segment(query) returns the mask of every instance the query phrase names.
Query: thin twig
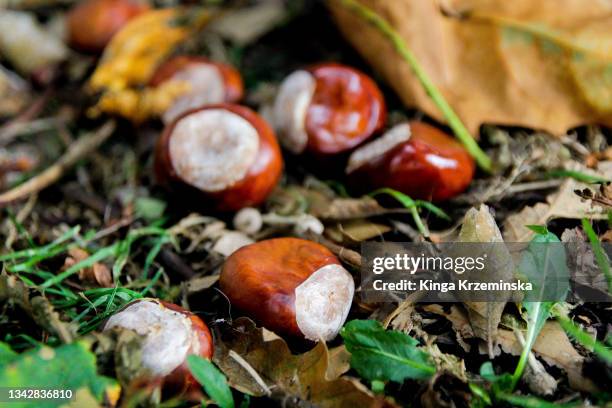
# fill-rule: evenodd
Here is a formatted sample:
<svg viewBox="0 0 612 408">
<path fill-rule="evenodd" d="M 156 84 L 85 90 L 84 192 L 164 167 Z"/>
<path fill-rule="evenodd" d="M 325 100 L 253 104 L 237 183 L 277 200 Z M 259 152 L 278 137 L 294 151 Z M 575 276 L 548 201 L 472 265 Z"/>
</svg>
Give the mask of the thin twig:
<svg viewBox="0 0 612 408">
<path fill-rule="evenodd" d="M 1 126 L 0 127 L 0 145 L 6 145 L 9 143 L 18 135 L 20 130 L 40 114 L 44 109 L 54 92 L 53 88 L 50 87 L 45 90 L 41 96 L 24 111 L 16 117 Z"/>
<path fill-rule="evenodd" d="M 40 191 L 49 186 L 61 178 L 63 174 L 80 160 L 86 157 L 100 146 L 105 141 L 110 137 L 115 128 L 115 121 L 109 121 L 96 131 L 79 139 L 51 166 L 39 174 L 22 184 L 0 195 L 0 207 L 8 205 L 10 203 L 23 198 Z"/>
</svg>

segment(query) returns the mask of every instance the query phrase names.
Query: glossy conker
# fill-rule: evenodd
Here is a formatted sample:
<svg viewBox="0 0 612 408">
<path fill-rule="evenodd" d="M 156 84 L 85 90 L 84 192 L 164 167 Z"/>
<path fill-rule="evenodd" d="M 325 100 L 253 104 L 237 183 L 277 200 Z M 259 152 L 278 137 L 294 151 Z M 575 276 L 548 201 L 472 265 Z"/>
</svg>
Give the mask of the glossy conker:
<svg viewBox="0 0 612 408">
<path fill-rule="evenodd" d="M 277 333 L 304 338 L 315 341 L 333 339 L 344 324 L 352 303 L 354 292 L 354 282 L 352 277 L 341 265 L 338 259 L 324 246 L 308 240 L 293 238 L 277 238 L 262 241 L 243 247 L 227 258 L 220 276 L 220 287 L 233 305 L 267 328 Z"/>
<path fill-rule="evenodd" d="M 349 159 L 347 171 L 352 184 L 361 188 L 373 189 L 387 187 L 400 191 L 414 198 L 436 201 L 447 200 L 464 191 L 472 180 L 475 169 L 474 160 L 460 143 L 442 131 L 424 122 L 413 121 L 395 126 L 380 138 L 367 144 L 353 152 Z"/>
<path fill-rule="evenodd" d="M 248 108 L 242 106 L 229 104 L 219 104 L 202 107 L 185 113 L 167 126 L 158 140 L 155 151 L 155 170 L 158 181 L 174 191 L 188 195 L 195 200 L 192 204 L 224 211 L 236 211 L 242 208 L 261 204 L 273 190 L 279 180 L 283 165 L 281 153 L 274 133 L 268 124 L 257 114 Z"/>
<path fill-rule="evenodd" d="M 365 74 L 351 67 L 334 63 L 325 63 L 294 72 L 283 81 L 275 101 L 273 112 L 274 123 L 282 145 L 295 154 L 310 153 L 316 156 L 328 156 L 350 151 L 371 137 L 384 126 L 386 118 L 385 103 L 381 92 L 373 80 Z"/>
</svg>

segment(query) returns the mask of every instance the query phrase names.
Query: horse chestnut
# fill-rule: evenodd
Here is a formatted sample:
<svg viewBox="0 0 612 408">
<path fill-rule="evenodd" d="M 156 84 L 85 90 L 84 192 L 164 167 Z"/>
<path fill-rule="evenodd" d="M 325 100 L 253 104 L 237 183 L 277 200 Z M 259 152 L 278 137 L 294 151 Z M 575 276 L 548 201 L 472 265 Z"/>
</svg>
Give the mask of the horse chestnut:
<svg viewBox="0 0 612 408">
<path fill-rule="evenodd" d="M 103 326 L 104 331 L 117 327 L 133 330 L 143 337 L 142 346 L 142 366 L 148 370 L 152 380 L 161 380 L 164 390 L 168 390 L 174 394 L 180 394 L 201 388 L 189 371 L 186 362 L 187 355 L 194 354 L 211 360 L 213 353 L 213 342 L 211 334 L 205 323 L 198 317 L 192 313 L 176 305 L 151 298 L 143 298 L 130 303 L 124 308 L 110 317 Z"/>
<path fill-rule="evenodd" d="M 294 72 L 283 81 L 275 101 L 273 112 L 275 126 L 281 142 L 288 150 L 295 154 L 310 152 L 317 156 L 333 155 L 351 150 L 369 138 L 384 126 L 386 115 L 385 103 L 381 92 L 373 80 L 363 73 L 351 67 L 333 63 L 325 63 Z"/>
<path fill-rule="evenodd" d="M 162 135 L 158 140 L 155 153 L 155 168 L 158 181 L 174 189 L 203 199 L 203 205 L 222 211 L 235 211 L 244 207 L 260 205 L 272 191 L 280 178 L 283 163 L 281 153 L 275 135 L 269 126 L 258 114 L 243 106 L 228 104 L 220 104 L 202 107 L 185 113 L 166 127 Z"/>
<path fill-rule="evenodd" d="M 422 122 L 414 121 L 397 125 L 380 138 L 361 147 L 352 153 L 349 159 L 347 171 L 353 184 L 370 188 L 390 187 L 415 198 L 437 201 L 447 200 L 464 191 L 472 180 L 475 169 L 474 161 L 462 145 L 450 136 L 432 126 Z"/>
<path fill-rule="evenodd" d="M 150 9 L 147 3 L 137 0 L 88 0 L 78 3 L 68 12 L 67 22 L 68 36 L 70 45 L 76 49 L 87 52 L 98 53 L 102 51 L 112 38 L 129 20 Z"/>
<path fill-rule="evenodd" d="M 190 88 L 189 92 L 178 97 L 162 116 L 163 122 L 168 123 L 187 111 L 196 108 L 206 105 L 222 103 L 234 103 L 242 99 L 244 91 L 243 83 L 240 73 L 230 65 L 211 61 L 205 58 L 192 56 L 177 56 L 168 60 L 157 68 L 150 81 L 150 85 L 155 87 L 169 80 L 183 81 L 189 84 Z"/>
<path fill-rule="evenodd" d="M 227 258 L 220 276 L 220 288 L 228 297 L 232 304 L 252 317 L 265 327 L 278 333 L 301 337 L 315 341 L 333 339 L 344 324 L 352 303 L 354 292 L 354 282 L 352 277 L 341 265 L 337 258 L 325 247 L 315 242 L 294 238 L 277 238 L 262 241 L 243 247 Z"/>
</svg>

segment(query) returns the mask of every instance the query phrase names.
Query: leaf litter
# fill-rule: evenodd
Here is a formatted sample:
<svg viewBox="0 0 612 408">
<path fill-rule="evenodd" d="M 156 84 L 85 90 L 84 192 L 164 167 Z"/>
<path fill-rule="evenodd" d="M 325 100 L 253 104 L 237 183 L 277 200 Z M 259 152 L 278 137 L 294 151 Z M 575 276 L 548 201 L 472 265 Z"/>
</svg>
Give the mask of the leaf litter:
<svg viewBox="0 0 612 408">
<path fill-rule="evenodd" d="M 160 403 L 154 384 L 139 384 L 139 338 L 132 331 L 98 334 L 99 323 L 132 300 L 151 295 L 183 305 L 204 317 L 215 333 L 215 367 L 193 361 L 205 382 L 230 385 L 234 401 L 293 406 L 473 406 L 509 404 L 544 407 L 550 401 L 605 405 L 609 373 L 609 308 L 582 304 L 559 315 L 555 305 L 545 311 L 530 352 L 524 353 L 528 326 L 518 304 L 470 302 L 450 305 L 420 304 L 417 298 L 396 305 L 364 304 L 356 297 L 342 340 L 310 346 L 282 338 L 239 316 L 216 286 L 223 259 L 246 243 L 280 235 L 304 236 L 326 245 L 354 273 L 360 267 L 359 243 L 366 241 L 412 241 L 429 240 L 441 242 L 451 239 L 490 242 L 528 242 L 534 234 L 527 224 L 549 225 L 562 239 L 579 245 L 567 257 L 595 268 L 597 260 L 576 220 L 590 219 L 603 241 L 608 229 L 610 184 L 593 182 L 589 177 L 610 178 L 608 130 L 594 126 L 562 134 L 573 126 L 592 122 L 607 123 L 609 104 L 602 68 L 610 55 L 592 40 L 610 35 L 603 25 L 569 26 L 569 17 L 583 19 L 601 12 L 605 5 L 583 5 L 567 0 L 563 17 L 548 0 L 537 5 L 520 2 L 513 6 L 477 1 L 425 2 L 421 5 L 362 1 L 387 15 L 401 15 L 408 22 L 401 33 L 442 92 L 474 135 L 479 124 L 487 124 L 481 133 L 498 172 L 480 175 L 467 192 L 442 208 L 369 196 L 351 197 L 341 180 L 318 180 L 300 165 L 291 165 L 282 184 L 258 213 L 262 224 L 244 231 L 230 216 L 190 213 L 154 187 L 149 156 L 157 125 L 143 120 L 163 108 L 164 98 L 180 88 L 154 93 L 146 87 L 148 72 L 187 35 L 197 36 L 209 14 L 172 28 L 172 36 L 154 53 L 146 54 L 147 44 L 158 41 L 171 12 L 158 13 L 115 39 L 96 68 L 89 56 L 59 53 L 42 56 L 69 66 L 66 88 L 49 93 L 28 85 L 28 72 L 38 60 L 22 61 L 24 54 L 7 53 L 0 68 L 0 116 L 10 118 L 38 97 L 42 106 L 1 124 L 2 146 L 19 158 L 19 145 L 35 146 L 31 168 L 23 167 L 6 179 L 9 193 L 1 233 L 6 242 L 0 286 L 0 379 L 15 365 L 25 374 L 43 368 L 54 373 L 76 357 L 84 370 L 77 386 L 77 402 L 113 405 L 119 394 L 125 404 Z M 319 60 L 341 58 L 365 67 L 340 38 L 322 5 L 305 7 L 294 16 L 270 3 L 251 16 L 238 12 L 206 34 L 206 46 L 193 39 L 178 48 L 210 52 L 238 65 L 248 82 L 249 100 L 260 106 L 289 69 L 314 61 L 287 51 L 287 56 L 270 51 L 295 40 Z M 339 2 L 331 2 L 340 28 L 358 49 L 406 103 L 441 121 L 441 115 L 406 66 L 369 26 L 337 9 Z M 8 24 L 28 24 L 36 37 L 49 28 L 21 14 L 47 16 L 46 9 L 31 4 Z M 525 372 L 512 395 L 500 378 L 512 372 L 521 354 L 526 354 Z M 266 28 L 238 38 L 226 21 L 249 21 L 254 18 Z M 135 127 L 120 121 L 102 126 L 88 116 L 106 111 L 140 123 Z M 498 58 L 506 69 L 497 73 L 471 64 L 475 57 L 488 62 Z M 208 396 L 229 407 L 228 388 L 203 389 Z M 72 99 L 86 81 L 91 111 Z M 391 101 L 392 114 L 404 118 L 423 116 Z M 606 290 L 606 277 L 586 275 L 584 283 Z M 490 361 L 495 380 L 477 364 Z M 544 26 L 521 16 L 531 9 Z M 28 358 L 36 353 L 43 360 L 30 367 Z M 145 72 L 136 69 L 140 57 L 147 59 Z M 33 179 L 25 190 L 14 179 Z M 486 275 L 506 274 L 504 268 L 495 268 Z M 530 127 L 525 130 L 494 125 L 490 123 Z M 559 75 L 574 82 L 559 87 Z M 310 29 L 315 22 L 323 27 L 319 34 Z M 593 375 L 592 369 L 603 366 L 603 374 Z M 467 50 L 463 56 L 452 53 L 452 49 Z M 112 78 L 126 80 L 118 88 Z M 478 39 L 479 48 L 465 48 Z M 131 35 L 136 47 L 126 46 Z M 13 199 L 31 197 L 25 204 Z"/>
</svg>

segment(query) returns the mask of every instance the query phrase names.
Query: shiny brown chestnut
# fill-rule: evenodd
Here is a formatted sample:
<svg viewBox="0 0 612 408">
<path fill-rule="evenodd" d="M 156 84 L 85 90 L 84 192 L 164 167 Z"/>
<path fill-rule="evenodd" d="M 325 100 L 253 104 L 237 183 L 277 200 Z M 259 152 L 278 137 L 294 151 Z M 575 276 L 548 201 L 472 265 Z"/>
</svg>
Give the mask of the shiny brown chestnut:
<svg viewBox="0 0 612 408">
<path fill-rule="evenodd" d="M 178 395 L 199 390 L 200 386 L 190 372 L 186 363 L 187 356 L 193 354 L 210 360 L 213 355 L 213 339 L 207 326 L 198 316 L 174 304 L 151 298 L 143 298 L 132 302 L 109 318 L 102 327 L 104 331 L 110 330 L 116 327 L 130 329 L 142 336 L 142 365 L 151 376 L 150 380 L 160 382 L 165 392 Z"/>
<path fill-rule="evenodd" d="M 101 53 L 111 39 L 128 21 L 150 9 L 150 7 L 146 2 L 138 0 L 87 0 L 78 3 L 69 11 L 67 19 L 68 38 L 70 46 L 83 52 Z"/>
<path fill-rule="evenodd" d="M 150 81 L 151 86 L 156 87 L 169 80 L 186 82 L 189 86 L 189 91 L 177 98 L 162 116 L 163 122 L 168 123 L 187 111 L 196 108 L 206 105 L 224 103 L 236 103 L 242 99 L 244 92 L 243 82 L 240 73 L 230 65 L 211 61 L 203 57 L 189 56 L 182 55 L 171 58 L 157 68 Z"/>
<path fill-rule="evenodd" d="M 344 324 L 352 303 L 354 292 L 354 282 L 352 277 L 341 265 L 337 258 L 324 246 L 308 240 L 293 238 L 277 238 L 261 241 L 241 248 L 228 257 L 223 267 L 220 278 L 220 288 L 228 297 L 232 305 L 241 310 L 267 328 L 277 333 L 304 338 L 315 341 L 327 341 L 333 339 Z"/>
<path fill-rule="evenodd" d="M 441 201 L 449 199 L 464 191 L 472 180 L 475 169 L 474 161 L 462 145 L 450 136 L 431 125 L 421 122 L 414 121 L 395 126 L 378 139 L 371 142 L 354 151 L 350 157 L 347 169 L 352 184 L 370 188 L 390 187 L 415 198 L 436 201 Z"/>
<path fill-rule="evenodd" d="M 203 107 L 189 111 L 167 126 L 157 143 L 155 154 L 155 170 L 158 181 L 174 190 L 202 199 L 203 206 L 222 211 L 235 211 L 247 206 L 256 206 L 262 203 L 272 191 L 280 178 L 283 164 L 281 153 L 274 133 L 267 123 L 257 114 L 248 108 L 242 106 L 229 104 L 219 104 Z"/>
<path fill-rule="evenodd" d="M 293 72 L 281 84 L 273 109 L 274 124 L 282 145 L 294 154 L 311 153 L 317 156 L 333 155 L 349 151 L 368 139 L 384 126 L 386 119 L 386 109 L 384 99 L 380 90 L 373 80 L 365 74 L 353 68 L 335 63 L 324 63 L 306 69 Z"/>
</svg>

